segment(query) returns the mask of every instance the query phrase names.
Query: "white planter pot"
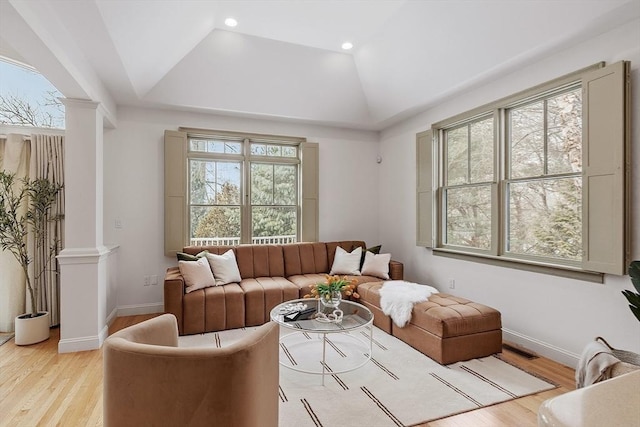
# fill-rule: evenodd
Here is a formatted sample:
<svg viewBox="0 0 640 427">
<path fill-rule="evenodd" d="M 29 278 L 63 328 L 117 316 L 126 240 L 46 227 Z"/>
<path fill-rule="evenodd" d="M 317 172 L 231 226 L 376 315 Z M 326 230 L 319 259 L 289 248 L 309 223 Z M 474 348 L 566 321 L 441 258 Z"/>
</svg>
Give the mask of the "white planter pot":
<svg viewBox="0 0 640 427">
<path fill-rule="evenodd" d="M 49 312 L 39 312 L 37 317 L 27 317 L 27 314 L 20 315 L 15 318 L 15 345 L 28 345 L 37 343 L 46 340 L 50 337 L 49 316 Z"/>
</svg>

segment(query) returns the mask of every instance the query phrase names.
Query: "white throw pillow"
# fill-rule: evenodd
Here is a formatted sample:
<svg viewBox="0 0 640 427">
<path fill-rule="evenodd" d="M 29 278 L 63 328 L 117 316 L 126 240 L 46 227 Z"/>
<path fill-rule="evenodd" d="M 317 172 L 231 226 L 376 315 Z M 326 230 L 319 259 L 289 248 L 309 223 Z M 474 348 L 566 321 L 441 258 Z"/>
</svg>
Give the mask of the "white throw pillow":
<svg viewBox="0 0 640 427">
<path fill-rule="evenodd" d="M 222 255 L 217 255 L 209 253 L 205 254 L 208 260 L 215 279 L 216 285 L 222 285 L 230 283 L 237 283 L 242 280 L 239 271 L 234 253 L 232 249 L 230 249 Z"/>
<path fill-rule="evenodd" d="M 345 275 L 361 275 L 360 270 L 360 263 L 362 251 L 361 246 L 349 253 L 340 247 L 338 246 L 336 249 L 334 260 L 330 273 L 330 275 L 340 274 Z"/>
<path fill-rule="evenodd" d="M 206 258 L 202 257 L 196 261 L 179 261 L 178 263 L 179 269 L 185 281 L 186 287 L 185 292 L 187 293 L 210 286 L 215 286 L 216 283 L 209 264 Z"/>
<path fill-rule="evenodd" d="M 378 277 L 386 280 L 389 279 L 389 265 L 391 254 L 379 254 L 377 255 L 367 251 L 365 255 L 365 259 L 363 265 L 361 273 L 362 275 L 366 275 Z"/>
</svg>

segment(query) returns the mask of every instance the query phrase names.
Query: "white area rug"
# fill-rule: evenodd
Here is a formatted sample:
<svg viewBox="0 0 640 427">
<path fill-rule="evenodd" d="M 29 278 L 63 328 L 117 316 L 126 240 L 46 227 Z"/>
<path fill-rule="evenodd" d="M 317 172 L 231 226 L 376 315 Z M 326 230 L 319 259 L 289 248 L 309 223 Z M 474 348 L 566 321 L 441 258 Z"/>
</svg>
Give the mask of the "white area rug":
<svg viewBox="0 0 640 427">
<path fill-rule="evenodd" d="M 538 392 L 556 387 L 493 356 L 442 366 L 403 342 L 374 327 L 372 359 L 363 366 L 351 372 L 326 376 L 324 387 L 320 376 L 302 373 L 280 366 L 280 427 L 322 426 L 327 427 L 359 427 L 410 426 Z M 369 349 L 354 338 L 368 342 L 369 331 L 364 329 L 347 336 L 340 334 L 329 335 L 330 344 L 326 346 L 326 366 L 333 372 L 358 365 Z M 280 349 L 280 360 L 305 368 L 321 369 L 322 350 L 321 339 L 317 334 L 297 333 L 284 339 Z M 253 327 L 199 335 L 179 337 L 179 346 L 227 346 Z M 282 329 L 281 336 L 292 332 Z"/>
<path fill-rule="evenodd" d="M 7 342 L 14 337 L 14 333 L 13 332 L 7 333 L 3 332 L 1 333 L 0 334 L 0 345 L 2 345 Z"/>
</svg>

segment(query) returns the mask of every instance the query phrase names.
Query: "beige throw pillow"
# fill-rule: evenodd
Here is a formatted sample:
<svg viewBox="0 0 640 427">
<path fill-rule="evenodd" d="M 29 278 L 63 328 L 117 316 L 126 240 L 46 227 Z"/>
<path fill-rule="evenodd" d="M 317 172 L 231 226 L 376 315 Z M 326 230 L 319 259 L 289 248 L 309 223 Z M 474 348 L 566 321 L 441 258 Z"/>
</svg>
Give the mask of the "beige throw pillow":
<svg viewBox="0 0 640 427">
<path fill-rule="evenodd" d="M 218 255 L 207 253 L 206 257 L 211 267 L 215 280 L 216 285 L 222 285 L 230 283 L 238 283 L 242 280 L 239 271 L 234 253 L 232 249 L 230 249 L 222 255 Z"/>
<path fill-rule="evenodd" d="M 391 254 L 381 254 L 377 255 L 367 251 L 365 255 L 364 263 L 362 269 L 361 274 L 366 275 L 378 277 L 386 280 L 389 279 L 389 265 Z"/>
<path fill-rule="evenodd" d="M 198 289 L 216 285 L 214 277 L 212 273 L 211 268 L 206 258 L 201 258 L 196 261 L 179 261 L 178 264 L 180 272 L 184 278 L 186 287 L 185 292 L 189 293 Z"/>
<path fill-rule="evenodd" d="M 340 274 L 345 275 L 361 275 L 360 270 L 360 263 L 362 251 L 361 246 L 349 253 L 340 247 L 338 246 L 336 249 L 334 260 L 330 273 L 330 275 Z"/>
</svg>

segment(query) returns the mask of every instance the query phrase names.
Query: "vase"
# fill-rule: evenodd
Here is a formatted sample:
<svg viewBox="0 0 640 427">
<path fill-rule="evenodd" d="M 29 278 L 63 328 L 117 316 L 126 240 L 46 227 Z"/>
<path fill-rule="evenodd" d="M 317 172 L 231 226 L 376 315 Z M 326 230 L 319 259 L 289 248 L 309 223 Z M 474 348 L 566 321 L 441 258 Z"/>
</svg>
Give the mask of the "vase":
<svg viewBox="0 0 640 427">
<path fill-rule="evenodd" d="M 38 312 L 36 317 L 32 317 L 26 313 L 15 318 L 15 345 L 31 345 L 46 340 L 50 337 L 49 312 Z"/>
<path fill-rule="evenodd" d="M 334 308 L 338 307 L 342 298 L 342 294 L 341 291 L 331 291 L 330 293 L 321 295 L 321 296 L 320 300 L 324 307 Z"/>
</svg>

